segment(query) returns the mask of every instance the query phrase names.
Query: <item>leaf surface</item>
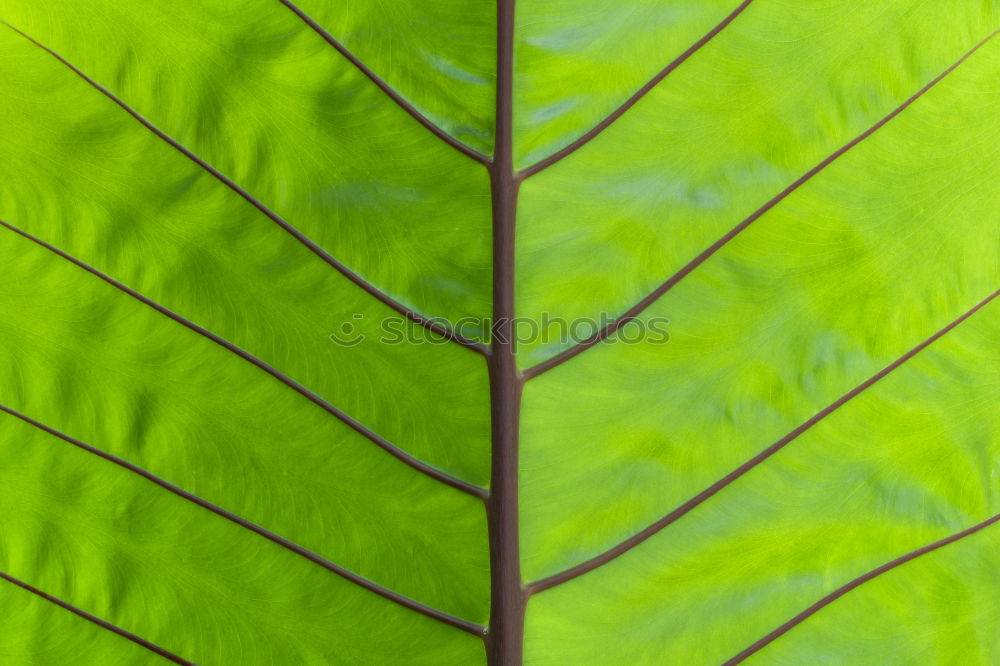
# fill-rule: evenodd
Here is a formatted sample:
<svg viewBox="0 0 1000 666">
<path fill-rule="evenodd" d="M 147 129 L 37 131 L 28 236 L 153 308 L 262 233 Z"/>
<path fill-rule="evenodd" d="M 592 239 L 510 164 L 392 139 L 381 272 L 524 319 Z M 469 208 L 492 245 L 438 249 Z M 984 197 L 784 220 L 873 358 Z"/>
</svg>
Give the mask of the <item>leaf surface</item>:
<svg viewBox="0 0 1000 666">
<path fill-rule="evenodd" d="M 6 0 L 0 11 L 0 258 L 0 447 L 0 508 L 0 661 L 5 663 L 432 664 L 992 664 L 1000 653 L 996 571 L 1000 388 L 1000 228 L 996 175 L 1000 166 L 1000 6 L 989 0 L 957 3 L 763 0 L 659 1 L 526 0 L 402 2 L 261 0 L 139 3 Z"/>
</svg>

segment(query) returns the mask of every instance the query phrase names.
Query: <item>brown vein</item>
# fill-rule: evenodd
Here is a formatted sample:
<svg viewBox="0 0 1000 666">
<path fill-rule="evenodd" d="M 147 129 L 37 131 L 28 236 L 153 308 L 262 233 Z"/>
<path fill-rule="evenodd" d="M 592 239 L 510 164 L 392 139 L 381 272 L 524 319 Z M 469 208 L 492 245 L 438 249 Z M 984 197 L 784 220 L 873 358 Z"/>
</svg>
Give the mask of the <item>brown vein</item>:
<svg viewBox="0 0 1000 666">
<path fill-rule="evenodd" d="M 68 443 L 100 457 L 144 478 L 174 494 L 259 535 L 286 549 L 315 563 L 349 581 L 388 600 L 414 611 L 482 638 L 484 630 L 482 626 L 456 617 L 388 589 L 344 568 L 301 546 L 223 508 L 183 489 L 130 462 L 80 441 L 0 403 L 0 410 Z"/>
<path fill-rule="evenodd" d="M 135 634 L 104 620 L 60 599 L 48 594 L 33 586 L 4 572 L 0 572 L 0 578 L 58 606 L 96 625 L 112 632 L 128 640 L 177 664 L 188 666 L 194 666 L 194 663 L 176 655 L 157 645 Z"/>
<path fill-rule="evenodd" d="M 582 563 L 546 578 L 534 582 L 529 585 L 529 591 L 533 593 L 544 591 L 594 570 L 613 560 L 639 545 L 684 516 L 772 456 L 855 397 L 875 384 L 987 305 L 1000 295 L 999 289 L 988 296 L 973 307 L 872 376 L 823 409 L 782 438 L 720 479 L 698 494 L 641 531 L 606 551 Z"/>
<path fill-rule="evenodd" d="M 519 430 L 522 382 L 518 373 L 514 349 L 516 219 L 518 191 L 513 165 L 513 115 L 515 0 L 497 0 L 497 73 L 495 141 L 495 158 L 489 168 L 492 200 L 493 314 L 492 347 L 488 363 L 491 416 L 491 470 L 490 493 L 486 506 L 490 559 L 491 602 L 489 623 L 485 643 L 488 666 L 520 666 L 523 661 L 524 624 L 527 596 L 524 589 L 520 565 L 519 514 Z"/>
<path fill-rule="evenodd" d="M 357 286 L 382 303 L 413 322 L 453 342 L 482 354 L 487 354 L 487 347 L 481 343 L 467 338 L 413 311 L 353 271 L 232 180 L 164 132 L 109 90 L 91 78 L 55 51 L 8 23 L 0 22 L 53 57 L 89 85 L 124 110 L 147 129 L 225 185 L 278 225 L 325 262 Z"/>
<path fill-rule="evenodd" d="M 574 152 L 595 138 L 637 103 L 664 79 L 709 42 L 743 12 L 754 0 L 745 0 L 740 5 L 699 40 L 670 63 L 620 106 L 589 131 L 562 149 L 535 164 L 520 171 L 518 177 L 523 180 L 553 165 Z"/>
<path fill-rule="evenodd" d="M 852 580 L 820 600 L 732 658 L 725 662 L 724 666 L 732 666 L 740 663 L 827 606 L 856 588 L 889 571 L 910 561 L 974 534 L 1000 521 L 1000 513 L 990 518 L 962 531 L 901 556 Z"/>
<path fill-rule="evenodd" d="M 277 0 L 294 13 L 307 25 L 350 62 L 401 108 L 429 131 L 455 149 L 476 161 L 485 165 L 490 163 L 489 158 L 459 141 L 432 122 L 347 49 L 325 29 L 292 2 L 288 0 Z"/>
<path fill-rule="evenodd" d="M 215 343 L 259 368 L 337 418 L 358 433 L 362 435 L 408 466 L 436 480 L 476 497 L 486 498 L 486 491 L 482 488 L 447 474 L 419 460 L 374 432 L 306 387 L 267 363 L 225 339 L 178 314 L 86 263 L 4 220 L 0 220 L 0 225 L 68 261 L 167 317 Z"/>
<path fill-rule="evenodd" d="M 706 249 L 620 317 L 580 343 L 524 371 L 525 378 L 530 379 L 554 368 L 606 339 L 641 313 L 732 240 L 753 223 L 844 154 L 870 136 L 898 115 L 930 90 L 1000 32 L 994 31 L 912 96 L 868 129 L 827 157 L 758 209 Z"/>
</svg>

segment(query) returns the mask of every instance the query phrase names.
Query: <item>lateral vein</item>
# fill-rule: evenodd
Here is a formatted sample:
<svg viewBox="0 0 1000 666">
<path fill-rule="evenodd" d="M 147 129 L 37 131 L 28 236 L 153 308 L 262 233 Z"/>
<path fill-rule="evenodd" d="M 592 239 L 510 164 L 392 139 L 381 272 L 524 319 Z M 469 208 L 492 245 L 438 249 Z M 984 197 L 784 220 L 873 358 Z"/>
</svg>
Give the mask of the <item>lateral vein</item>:
<svg viewBox="0 0 1000 666">
<path fill-rule="evenodd" d="M 58 606 L 102 628 L 112 632 L 130 641 L 175 663 L 185 666 L 195 666 L 193 662 L 185 659 L 135 634 L 83 610 L 65 601 L 51 595 L 7 573 L 0 571 L 0 578 Z"/>
<path fill-rule="evenodd" d="M 247 529 L 367 590 L 399 605 L 474 635 L 481 637 L 484 630 L 482 626 L 456 617 L 393 591 L 338 565 L 323 557 L 271 531 L 235 514 L 160 477 L 124 459 L 87 444 L 0 403 L 0 410 L 68 443 L 100 457 L 142 477 L 168 491 L 240 526 Z"/>
<path fill-rule="evenodd" d="M 858 587 L 891 570 L 917 558 L 974 534 L 1000 521 L 1000 513 L 990 518 L 962 531 L 901 556 L 854 579 L 824 597 L 726 662 L 722 666 L 733 666 L 742 662 L 822 609 Z"/>
<path fill-rule="evenodd" d="M 636 547 L 681 518 L 762 463 L 861 393 L 871 387 L 1000 296 L 1000 290 L 997 290 L 942 328 L 820 411 L 786 435 L 678 507 L 644 529 L 597 556 L 563 571 L 532 583 L 527 587 L 531 593 L 537 593 L 557 586 L 601 567 Z"/>
<path fill-rule="evenodd" d="M 446 132 L 430 120 L 410 103 L 398 92 L 353 54 L 339 41 L 300 8 L 289 0 L 277 0 L 295 14 L 307 25 L 361 72 L 401 108 L 434 135 L 463 154 L 480 163 L 486 165 L 490 164 L 490 158 L 471 148 Z"/>
<path fill-rule="evenodd" d="M 413 322 L 449 340 L 483 355 L 488 353 L 485 344 L 467 338 L 414 311 L 390 296 L 337 259 L 238 184 L 159 128 L 107 88 L 97 82 L 58 53 L 9 23 L 0 21 L 4 25 L 50 55 L 97 91 L 113 102 L 146 128 L 226 186 L 279 226 L 326 263 L 377 300 Z"/>
<path fill-rule="evenodd" d="M 1 219 L 0 225 L 39 246 L 68 261 L 165 316 L 215 343 L 257 367 L 309 400 L 408 466 L 442 483 L 479 498 L 485 498 L 487 493 L 485 489 L 443 472 L 420 460 L 393 444 L 294 379 L 238 346 L 156 302 L 121 282 L 60 249 Z"/>
<path fill-rule="evenodd" d="M 518 173 L 518 178 L 522 180 L 536 174 L 560 161 L 588 143 L 599 135 L 643 98 L 664 79 L 709 42 L 733 21 L 750 5 L 753 0 L 745 0 L 705 35 L 672 61 L 627 100 L 590 130 L 568 145 L 555 153 Z"/>
<path fill-rule="evenodd" d="M 759 208 L 674 274 L 648 295 L 608 325 L 574 346 L 524 371 L 524 378 L 530 379 L 556 367 L 601 342 L 635 318 L 736 237 L 754 222 L 851 149 L 872 135 L 929 91 L 999 33 L 999 29 L 989 35 L 922 88 L 872 126 L 827 157 Z"/>
</svg>

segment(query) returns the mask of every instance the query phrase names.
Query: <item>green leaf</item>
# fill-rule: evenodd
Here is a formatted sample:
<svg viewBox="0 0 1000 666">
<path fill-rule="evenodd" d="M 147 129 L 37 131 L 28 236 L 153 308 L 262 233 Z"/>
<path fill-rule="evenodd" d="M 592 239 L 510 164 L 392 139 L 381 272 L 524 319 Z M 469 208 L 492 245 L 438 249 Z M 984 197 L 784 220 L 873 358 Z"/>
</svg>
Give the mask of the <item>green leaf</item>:
<svg viewBox="0 0 1000 666">
<path fill-rule="evenodd" d="M 6 0 L 0 11 L 0 258 L 0 447 L 0 662 L 15 664 L 596 664 L 993 664 L 1000 654 L 998 589 L 1000 417 L 1000 226 L 996 175 L 1000 166 L 1000 6 L 995 2 L 728 0 L 530 0 L 401 2 L 292 0 L 93 2 Z"/>
</svg>

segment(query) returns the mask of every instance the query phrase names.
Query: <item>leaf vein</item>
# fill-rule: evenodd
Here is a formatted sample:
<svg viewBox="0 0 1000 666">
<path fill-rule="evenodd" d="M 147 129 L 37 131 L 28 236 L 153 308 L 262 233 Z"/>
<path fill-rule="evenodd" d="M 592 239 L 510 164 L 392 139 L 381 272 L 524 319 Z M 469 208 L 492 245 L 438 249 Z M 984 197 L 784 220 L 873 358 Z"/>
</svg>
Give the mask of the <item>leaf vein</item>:
<svg viewBox="0 0 1000 666">
<path fill-rule="evenodd" d="M 163 648 L 126 630 L 81 609 L 69 603 L 51 595 L 27 583 L 4 572 L 0 571 L 0 578 L 50 602 L 96 625 L 112 632 L 126 639 L 175 663 L 185 666 L 194 666 L 194 663 L 170 652 Z"/>
<path fill-rule="evenodd" d="M 433 134 L 449 145 L 470 158 L 485 165 L 490 164 L 490 158 L 471 148 L 446 132 L 430 120 L 385 81 L 353 54 L 324 28 L 290 0 L 277 0 L 291 11 L 346 59 L 350 62 L 401 108 Z"/>
<path fill-rule="evenodd" d="M 0 225 L 84 270 L 167 317 L 215 343 L 257 367 L 303 396 L 408 466 L 442 483 L 479 498 L 486 498 L 486 492 L 483 488 L 447 474 L 416 458 L 376 433 L 314 392 L 269 364 L 229 341 L 163 306 L 121 282 L 58 248 L 1 219 Z"/>
<path fill-rule="evenodd" d="M 338 565 L 323 557 L 281 536 L 188 491 L 126 460 L 85 443 L 46 425 L 0 403 L 0 410 L 68 443 L 100 457 L 148 480 L 164 489 L 213 513 L 255 533 L 290 551 L 311 561 L 347 580 L 390 601 L 431 618 L 480 637 L 484 630 L 480 625 L 461 619 L 393 591 Z"/>
<path fill-rule="evenodd" d="M 464 347 L 485 355 L 487 351 L 486 345 L 467 338 L 416 312 L 396 300 L 337 259 L 238 184 L 159 128 L 120 98 L 100 84 L 55 51 L 7 22 L 0 22 L 53 57 L 85 82 L 124 110 L 147 129 L 225 185 L 278 225 L 317 256 L 371 296 L 413 322 Z"/>
<path fill-rule="evenodd" d="M 681 518 L 772 456 L 864 391 L 871 387 L 1000 296 L 1000 288 L 967 311 L 820 411 L 786 435 L 739 466 L 689 500 L 644 529 L 597 556 L 568 569 L 530 584 L 528 588 L 531 593 L 537 593 L 559 585 L 599 568 L 636 547 Z"/>
<path fill-rule="evenodd" d="M 562 149 L 519 172 L 518 178 L 522 180 L 536 174 L 562 160 L 598 136 L 644 97 L 664 79 L 709 42 L 733 21 L 750 5 L 753 0 L 745 0 L 705 35 L 672 61 L 627 100 L 590 130 Z"/>
<path fill-rule="evenodd" d="M 910 561 L 974 534 L 1000 521 L 1000 513 L 969 528 L 906 554 L 882 565 L 852 580 L 818 601 L 726 662 L 722 666 L 733 666 L 742 662 L 822 609 L 856 588 L 889 571 Z"/>
<path fill-rule="evenodd" d="M 558 366 L 606 339 L 639 315 L 757 220 L 843 155 L 869 137 L 906 109 L 934 87 L 998 34 L 999 30 L 986 37 L 936 77 L 868 129 L 831 154 L 755 211 L 619 317 L 586 339 L 542 362 L 525 370 L 523 374 L 526 379 L 534 378 Z"/>
</svg>

